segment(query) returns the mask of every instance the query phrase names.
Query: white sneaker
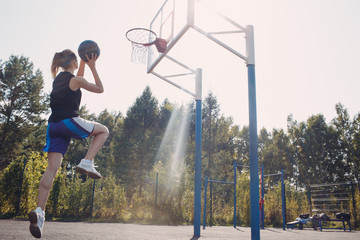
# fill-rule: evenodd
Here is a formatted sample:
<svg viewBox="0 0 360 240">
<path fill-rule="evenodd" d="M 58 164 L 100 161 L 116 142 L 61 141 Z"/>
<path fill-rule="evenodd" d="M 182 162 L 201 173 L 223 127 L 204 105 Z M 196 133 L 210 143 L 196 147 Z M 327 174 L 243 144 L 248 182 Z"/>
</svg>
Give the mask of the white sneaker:
<svg viewBox="0 0 360 240">
<path fill-rule="evenodd" d="M 45 214 L 43 210 L 39 207 L 37 207 L 36 210 L 31 211 L 28 215 L 30 223 L 30 227 L 29 228 L 32 235 L 36 238 L 41 238 L 42 234 L 42 232 L 45 220 Z"/>
<path fill-rule="evenodd" d="M 96 171 L 95 167 L 92 161 L 89 162 L 89 160 L 87 161 L 84 160 L 86 159 L 82 159 L 78 165 L 76 166 L 75 170 L 81 174 L 85 174 L 89 176 L 91 178 L 95 179 L 99 179 L 102 177 L 100 173 Z"/>
</svg>

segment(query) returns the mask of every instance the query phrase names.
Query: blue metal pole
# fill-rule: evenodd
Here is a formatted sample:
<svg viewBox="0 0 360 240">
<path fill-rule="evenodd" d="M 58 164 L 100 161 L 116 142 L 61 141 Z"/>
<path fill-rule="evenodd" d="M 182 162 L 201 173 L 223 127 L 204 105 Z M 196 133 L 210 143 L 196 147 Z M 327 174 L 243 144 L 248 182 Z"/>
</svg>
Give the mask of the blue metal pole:
<svg viewBox="0 0 360 240">
<path fill-rule="evenodd" d="M 263 201 L 264 199 L 264 174 L 263 165 L 261 165 L 261 181 L 262 179 L 261 184 L 261 197 Z M 263 202 L 261 210 L 261 221 L 262 223 L 261 228 L 264 229 L 264 202 Z"/>
<path fill-rule="evenodd" d="M 237 179 L 236 175 L 237 165 L 236 161 L 234 161 L 234 214 L 233 218 L 234 224 L 234 228 L 236 228 L 236 185 Z"/>
<path fill-rule="evenodd" d="M 249 108 L 249 126 L 250 148 L 250 196 L 251 206 L 250 210 L 251 212 L 251 240 L 260 240 L 260 223 L 259 216 L 260 218 L 259 209 L 259 179 L 258 172 L 259 174 L 258 163 L 258 147 L 257 124 L 256 97 L 255 76 L 255 66 L 252 64 L 248 64 L 248 74 Z"/>
<path fill-rule="evenodd" d="M 195 184 L 194 195 L 194 237 L 200 237 L 201 217 L 201 156 L 202 146 L 201 148 L 202 140 L 202 68 L 197 68 L 195 72 L 196 77 L 195 86 L 195 94 L 196 108 L 195 131 L 195 181 L 194 186 Z"/>
<path fill-rule="evenodd" d="M 286 216 L 286 201 L 285 192 L 284 175 L 284 171 L 282 168 L 281 173 L 281 181 L 282 197 L 282 208 L 283 224 L 283 230 L 285 230 Z"/>
<path fill-rule="evenodd" d="M 204 188 L 204 201 L 203 216 L 203 229 L 205 229 L 206 225 L 206 212 L 207 196 L 207 188 L 208 182 L 208 178 L 206 175 L 205 179 Z"/>
<path fill-rule="evenodd" d="M 196 100 L 196 109 L 195 132 L 195 185 L 194 208 L 194 237 L 200 237 L 201 214 L 201 146 L 202 124 L 202 112 L 201 114 L 202 108 L 202 101 L 200 100 Z"/>
<path fill-rule="evenodd" d="M 157 219 L 158 215 L 157 205 L 158 199 L 158 172 L 156 172 L 155 187 L 155 195 L 154 206 L 153 217 L 152 215 L 153 219 L 153 220 Z"/>
<path fill-rule="evenodd" d="M 354 210 L 358 209 L 356 207 L 355 195 L 353 194 L 355 193 L 354 190 L 354 184 L 351 180 L 351 189 L 352 197 L 353 211 L 354 219 L 357 219 L 357 212 Z M 356 220 L 355 223 L 355 228 L 356 228 L 358 224 Z M 350 230 L 351 230 L 351 226 L 349 225 Z M 349 222 L 350 224 L 350 221 Z"/>
<path fill-rule="evenodd" d="M 246 28 L 246 47 L 247 57 L 248 79 L 248 86 L 249 108 L 249 129 L 250 151 L 250 191 L 251 230 L 251 240 L 260 240 L 260 226 L 259 199 L 259 181 L 258 152 L 258 147 L 257 124 L 256 97 L 255 72 L 255 61 L 254 38 L 254 29 L 252 25 L 248 25 Z"/>
<path fill-rule="evenodd" d="M 155 208 L 157 208 L 157 204 L 158 194 L 158 172 L 156 172 L 156 184 L 155 188 L 156 186 L 155 191 Z"/>
<path fill-rule="evenodd" d="M 93 214 L 93 210 L 94 196 L 95 189 L 96 179 L 94 179 L 92 192 L 91 205 L 91 215 L 90 215 L 92 219 Z"/>
<path fill-rule="evenodd" d="M 209 218 L 209 226 L 212 227 L 213 223 L 213 209 L 212 205 L 213 201 L 213 193 L 212 195 L 213 189 L 213 181 L 211 181 L 210 184 L 210 195 L 209 193 L 210 197 L 209 195 L 210 199 L 210 206 L 209 213 L 210 211 Z"/>
</svg>

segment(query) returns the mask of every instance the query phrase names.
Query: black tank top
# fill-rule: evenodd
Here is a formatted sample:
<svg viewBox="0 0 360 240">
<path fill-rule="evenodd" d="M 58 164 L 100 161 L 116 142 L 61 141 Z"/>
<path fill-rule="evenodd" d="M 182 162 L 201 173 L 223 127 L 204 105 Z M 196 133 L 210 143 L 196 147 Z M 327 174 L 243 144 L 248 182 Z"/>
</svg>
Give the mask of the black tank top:
<svg viewBox="0 0 360 240">
<path fill-rule="evenodd" d="M 69 84 L 71 78 L 75 76 L 69 72 L 60 72 L 56 77 L 53 82 L 53 87 L 52 91 L 50 95 L 50 105 L 52 112 L 49 118 L 49 122 L 57 122 L 65 119 L 79 116 L 79 108 L 81 100 L 82 95 L 80 89 L 74 91 L 70 89 Z"/>
</svg>

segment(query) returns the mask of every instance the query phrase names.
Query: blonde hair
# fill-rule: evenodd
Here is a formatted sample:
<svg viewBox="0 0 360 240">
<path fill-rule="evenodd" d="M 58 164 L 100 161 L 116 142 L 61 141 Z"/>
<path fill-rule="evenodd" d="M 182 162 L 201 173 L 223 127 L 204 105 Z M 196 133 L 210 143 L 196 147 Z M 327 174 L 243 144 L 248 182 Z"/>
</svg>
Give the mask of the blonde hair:
<svg viewBox="0 0 360 240">
<path fill-rule="evenodd" d="M 60 67 L 64 69 L 68 69 L 74 61 L 77 61 L 77 58 L 73 51 L 67 49 L 60 52 L 56 52 L 53 58 L 52 64 L 51 66 L 51 70 L 53 78 L 55 78 Z"/>
</svg>

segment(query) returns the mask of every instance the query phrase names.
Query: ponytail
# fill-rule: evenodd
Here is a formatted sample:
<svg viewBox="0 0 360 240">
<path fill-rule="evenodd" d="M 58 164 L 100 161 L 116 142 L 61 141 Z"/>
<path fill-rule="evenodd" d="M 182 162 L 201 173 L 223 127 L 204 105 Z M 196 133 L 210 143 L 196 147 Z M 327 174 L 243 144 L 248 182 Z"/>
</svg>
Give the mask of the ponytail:
<svg viewBox="0 0 360 240">
<path fill-rule="evenodd" d="M 73 61 L 77 61 L 77 57 L 76 56 L 71 50 L 67 49 L 61 52 L 56 52 L 53 58 L 52 64 L 51 67 L 51 71 L 53 78 L 55 78 L 60 67 L 64 69 L 65 70 L 69 68 L 73 62 Z"/>
<path fill-rule="evenodd" d="M 60 53 L 56 52 L 58 53 L 54 53 L 56 54 L 54 55 L 51 67 L 51 71 L 53 78 L 55 78 L 57 74 L 59 67 L 59 65 Z"/>
</svg>

